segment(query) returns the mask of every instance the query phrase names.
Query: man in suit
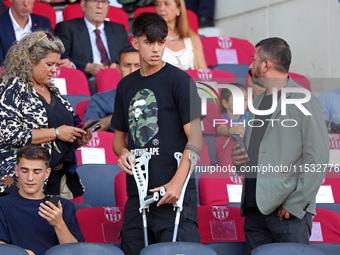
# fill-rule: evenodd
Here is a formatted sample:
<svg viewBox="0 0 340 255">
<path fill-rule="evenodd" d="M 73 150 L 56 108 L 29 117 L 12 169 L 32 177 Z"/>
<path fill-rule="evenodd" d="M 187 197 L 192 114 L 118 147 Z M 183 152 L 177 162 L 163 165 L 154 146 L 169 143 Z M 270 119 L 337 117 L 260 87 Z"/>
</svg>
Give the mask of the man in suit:
<svg viewBox="0 0 340 255">
<path fill-rule="evenodd" d="M 101 127 L 98 131 L 105 131 L 114 132 L 114 130 L 111 126 L 111 121 L 113 114 L 114 108 L 114 104 L 116 93 L 116 89 L 103 92 L 99 92 L 92 96 L 90 101 L 87 107 L 83 120 L 85 125 L 89 123 L 93 120 L 98 118 L 100 121 L 99 123 Z M 120 52 L 120 57 L 119 61 L 117 65 L 117 70 L 121 76 L 123 78 L 133 72 L 140 68 L 140 61 L 138 51 L 134 47 L 130 46 L 128 47 L 124 47 Z"/>
<path fill-rule="evenodd" d="M 266 92 L 255 98 L 253 104 L 254 108 L 263 112 L 250 112 L 249 119 L 252 123 L 247 125 L 244 137 L 247 150 L 246 156 L 241 154 L 246 151 L 238 145 L 234 145 L 231 152 L 231 156 L 234 164 L 239 173 L 243 174 L 243 185 L 241 205 L 241 212 L 245 217 L 244 229 L 246 240 L 247 254 L 251 254 L 253 249 L 263 244 L 277 242 L 291 242 L 308 244 L 312 226 L 312 216 L 315 212 L 315 197 L 326 173 L 329 156 L 328 134 L 324 122 L 320 106 L 316 97 L 298 85 L 288 76 L 289 67 L 291 62 L 291 53 L 289 45 L 282 38 L 268 38 L 259 42 L 256 47 L 252 62 L 249 67 L 253 83 L 265 88 Z M 270 109 L 275 105 L 275 93 L 278 97 L 276 108 L 271 113 L 262 111 Z M 281 106 L 281 102 L 290 104 Z M 296 92 L 299 88 L 303 92 Z"/>
<path fill-rule="evenodd" d="M 1 66 L 9 49 L 17 39 L 18 42 L 23 37 L 25 33 L 29 33 L 38 30 L 45 30 L 53 32 L 50 21 L 48 18 L 33 14 L 31 14 L 34 4 L 34 0 L 9 0 L 12 4 L 11 8 L 6 12 L 0 16 L 0 64 Z M 66 67 L 73 68 L 70 61 L 64 53 L 59 63 L 60 65 Z"/>
<path fill-rule="evenodd" d="M 127 34 L 124 26 L 116 23 L 105 21 L 109 8 L 109 0 L 81 0 L 81 4 L 84 14 L 84 18 L 79 18 L 61 22 L 55 27 L 55 34 L 63 41 L 65 48 L 65 53 L 71 57 L 77 68 L 86 74 L 89 81 L 90 90 L 93 95 L 96 91 L 96 85 L 91 85 L 91 81 L 99 70 L 109 67 L 114 68 L 119 60 L 119 51 L 124 47 L 129 45 Z M 104 47 L 99 51 L 97 43 L 98 36 L 96 33 L 99 29 L 100 38 Z M 107 56 L 108 61 L 104 62 L 104 49 Z"/>
</svg>

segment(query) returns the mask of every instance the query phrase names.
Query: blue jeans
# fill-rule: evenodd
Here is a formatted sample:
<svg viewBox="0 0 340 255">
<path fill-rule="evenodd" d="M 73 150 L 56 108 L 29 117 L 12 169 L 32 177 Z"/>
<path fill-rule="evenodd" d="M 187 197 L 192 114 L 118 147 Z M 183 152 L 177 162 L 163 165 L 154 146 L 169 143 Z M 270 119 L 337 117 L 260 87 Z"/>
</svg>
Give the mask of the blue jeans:
<svg viewBox="0 0 340 255">
<path fill-rule="evenodd" d="M 312 223 L 312 216 L 310 213 L 306 212 L 305 216 L 301 219 L 294 216 L 292 216 L 287 220 L 280 221 L 280 220 L 277 214 L 279 209 L 268 215 L 264 215 L 258 210 L 246 210 L 245 217 L 244 230 L 245 234 L 247 254 L 250 255 L 252 250 L 257 247 L 264 244 L 279 242 L 287 242 L 309 244 L 309 239 L 311 235 Z"/>
</svg>

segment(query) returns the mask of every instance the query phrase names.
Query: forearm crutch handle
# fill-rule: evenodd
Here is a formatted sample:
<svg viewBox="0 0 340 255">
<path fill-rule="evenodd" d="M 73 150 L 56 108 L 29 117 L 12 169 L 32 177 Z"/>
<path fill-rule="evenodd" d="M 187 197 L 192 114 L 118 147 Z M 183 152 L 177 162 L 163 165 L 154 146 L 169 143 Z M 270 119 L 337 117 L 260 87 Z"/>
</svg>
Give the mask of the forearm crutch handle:
<svg viewBox="0 0 340 255">
<path fill-rule="evenodd" d="M 137 186 L 139 198 L 140 206 L 139 210 L 142 214 L 142 209 L 148 209 L 150 204 L 159 200 L 159 194 L 158 192 L 154 192 L 152 196 L 148 196 L 147 194 L 148 190 L 148 164 L 151 157 L 150 153 L 146 152 L 140 157 L 136 159 L 136 163 L 134 166 L 133 162 L 135 158 L 136 157 L 132 154 L 127 155 L 127 159 L 132 169 L 132 172 Z"/>
</svg>

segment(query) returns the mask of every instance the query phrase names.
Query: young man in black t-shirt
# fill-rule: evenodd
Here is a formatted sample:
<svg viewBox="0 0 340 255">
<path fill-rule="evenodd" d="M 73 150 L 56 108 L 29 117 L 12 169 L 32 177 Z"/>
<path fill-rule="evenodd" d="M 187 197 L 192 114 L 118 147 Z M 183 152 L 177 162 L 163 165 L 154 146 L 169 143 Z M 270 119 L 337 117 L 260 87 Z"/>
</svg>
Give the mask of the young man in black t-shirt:
<svg viewBox="0 0 340 255">
<path fill-rule="evenodd" d="M 149 163 L 149 187 L 150 194 L 160 190 L 161 186 L 165 186 L 167 192 L 158 202 L 151 205 L 147 214 L 149 243 L 170 242 L 173 234 L 175 214 L 172 204 L 179 199 L 182 187 L 188 173 L 190 165 L 189 154 L 191 149 L 199 154 L 202 144 L 202 138 L 200 122 L 201 108 L 196 86 L 190 77 L 182 71 L 162 61 L 167 33 L 167 25 L 163 18 L 154 13 L 143 13 L 136 18 L 132 26 L 133 35 L 132 45 L 139 51 L 141 68 L 122 79 L 118 85 L 112 122 L 115 132 L 113 148 L 119 159 L 118 164 L 123 171 L 127 173 L 127 191 L 129 197 L 125 207 L 122 234 L 122 248 L 125 254 L 138 254 L 144 246 L 142 219 L 139 209 L 139 203 L 137 187 L 133 178 L 131 168 L 126 159 L 127 155 L 133 153 L 137 158 L 147 151 L 152 155 Z M 197 206 L 195 184 L 194 179 L 190 179 L 186 190 L 180 222 L 177 241 L 201 242 L 197 228 Z M 175 152 L 184 153 L 179 167 L 174 157 Z"/>
</svg>

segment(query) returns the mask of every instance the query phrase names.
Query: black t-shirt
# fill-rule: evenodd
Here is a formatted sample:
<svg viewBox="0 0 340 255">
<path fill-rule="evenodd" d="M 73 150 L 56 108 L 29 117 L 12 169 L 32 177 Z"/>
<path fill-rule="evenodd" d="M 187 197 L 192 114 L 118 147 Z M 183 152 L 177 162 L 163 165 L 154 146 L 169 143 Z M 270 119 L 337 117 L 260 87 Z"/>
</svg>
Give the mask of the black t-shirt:
<svg viewBox="0 0 340 255">
<path fill-rule="evenodd" d="M 192 120 L 201 116 L 201 102 L 197 92 L 197 87 L 189 75 L 177 68 L 167 63 L 161 70 L 154 74 L 144 77 L 141 75 L 139 70 L 123 78 L 118 85 L 116 94 L 114 112 L 111 124 L 117 130 L 128 133 L 128 149 L 138 157 L 146 151 L 151 153 L 151 158 L 149 162 L 149 188 L 157 187 L 168 183 L 177 171 L 177 162 L 174 156 L 175 152 L 183 152 L 187 142 L 187 138 L 183 128 L 183 126 Z M 127 175 L 127 191 L 129 196 L 138 194 L 135 182 L 133 176 Z M 193 179 L 188 183 L 188 188 L 195 188 L 195 183 Z"/>
<path fill-rule="evenodd" d="M 272 114 L 268 115 L 256 115 L 254 119 L 259 119 L 263 121 L 263 126 L 259 127 L 253 127 L 252 130 L 249 144 L 248 153 L 250 160 L 247 164 L 249 166 L 257 166 L 258 162 L 259 148 L 263 138 L 269 122 L 265 119 L 270 119 Z M 256 184 L 257 172 L 252 171 L 246 174 L 244 179 L 245 185 L 245 209 L 253 208 L 257 208 L 256 199 Z M 271 108 L 273 95 L 265 95 L 262 100 L 259 106 L 259 110 L 267 110 Z M 282 91 L 278 91 L 278 97 L 279 99 Z M 253 125 L 259 125 L 262 123 L 257 123 L 254 121 Z"/>
</svg>

